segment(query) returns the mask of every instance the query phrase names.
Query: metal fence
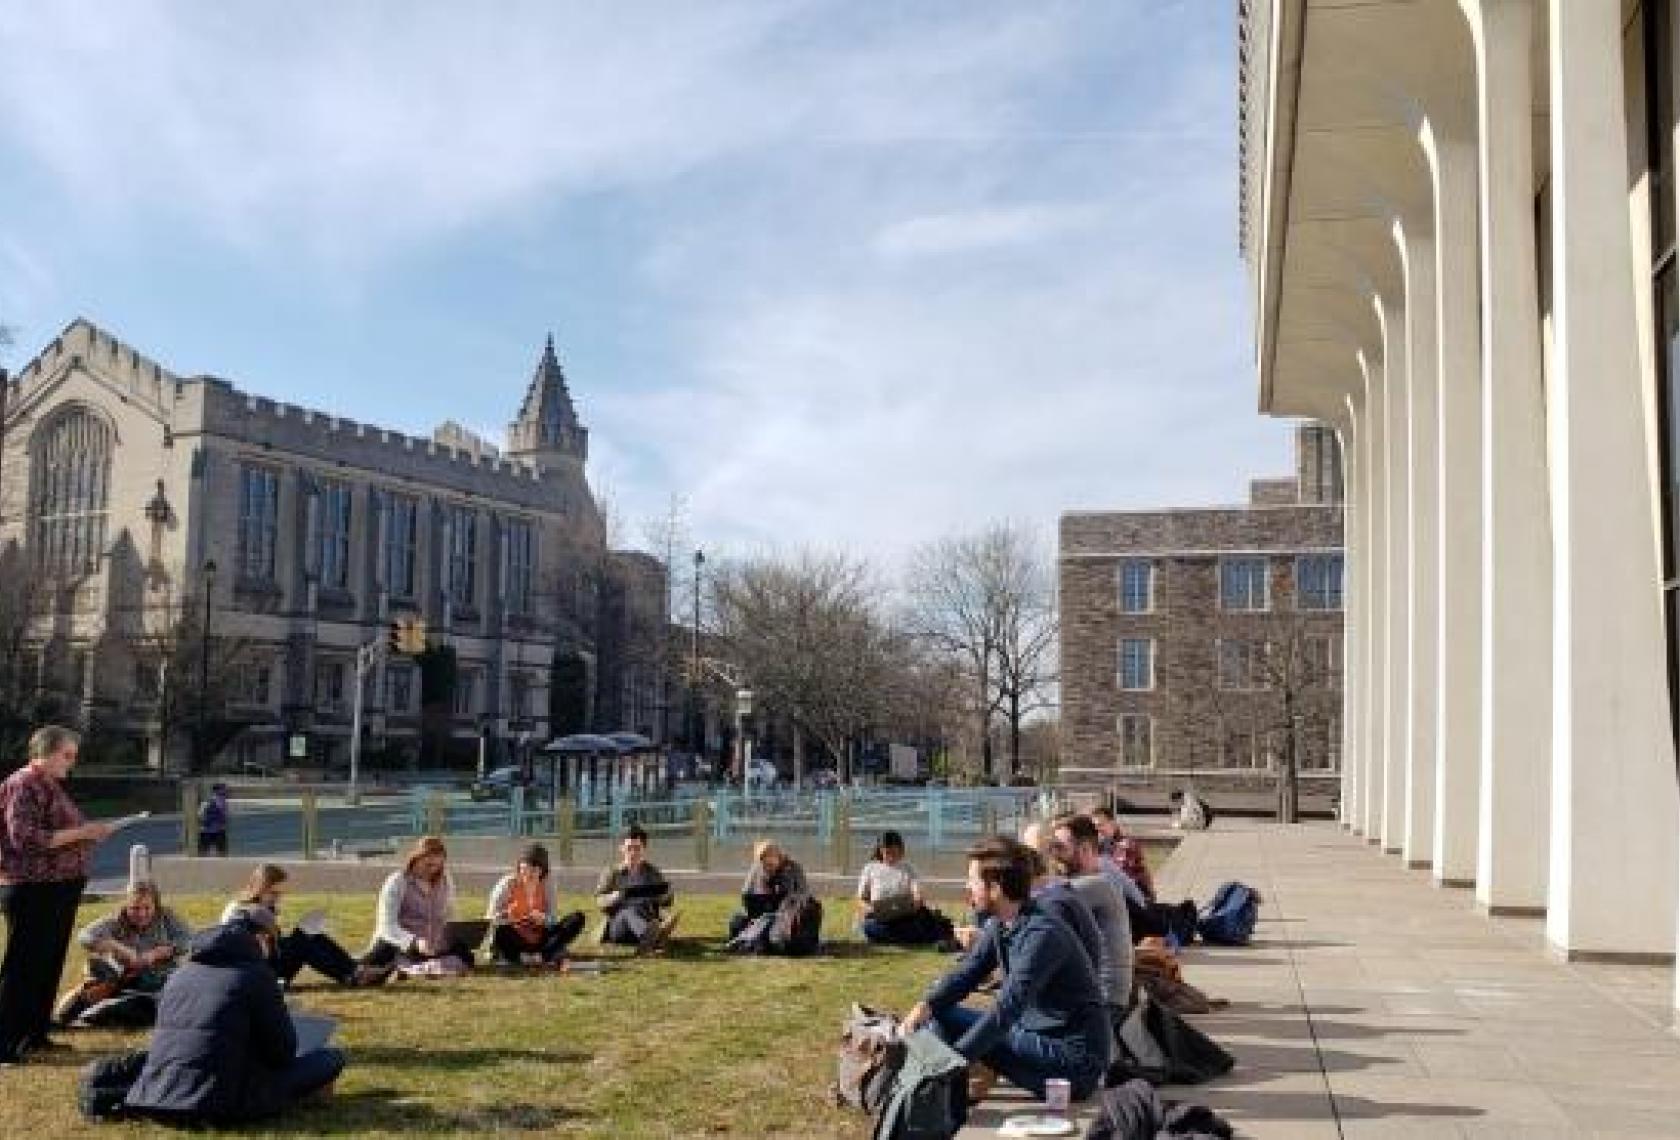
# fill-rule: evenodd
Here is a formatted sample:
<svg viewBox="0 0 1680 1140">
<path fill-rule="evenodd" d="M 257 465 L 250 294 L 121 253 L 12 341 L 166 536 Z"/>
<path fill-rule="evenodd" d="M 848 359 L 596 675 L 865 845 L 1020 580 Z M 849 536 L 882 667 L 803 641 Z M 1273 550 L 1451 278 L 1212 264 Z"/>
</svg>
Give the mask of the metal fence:
<svg viewBox="0 0 1680 1140">
<path fill-rule="evenodd" d="M 544 840 L 559 865 L 598 865 L 610 859 L 621 833 L 633 823 L 645 828 L 667 866 L 699 868 L 743 866 L 753 843 L 774 839 L 810 869 L 853 871 L 868 858 L 881 832 L 891 830 L 903 835 L 912 861 L 926 874 L 960 874 L 965 849 L 982 834 L 1017 831 L 1029 818 L 1049 814 L 1059 806 L 1058 793 L 1048 789 L 848 789 L 825 791 L 697 791 L 656 800 L 624 799 L 584 806 L 565 798 L 550 802 L 515 788 L 508 799 L 477 803 L 456 791 L 421 789 L 351 805 L 316 790 L 272 795 L 234 806 L 233 846 L 236 854 L 301 854 L 303 858 L 376 856 L 396 852 L 415 835 L 447 836 L 459 859 L 501 862 L 523 841 Z M 189 781 L 182 790 L 182 848 L 195 850 L 198 788 Z"/>
</svg>

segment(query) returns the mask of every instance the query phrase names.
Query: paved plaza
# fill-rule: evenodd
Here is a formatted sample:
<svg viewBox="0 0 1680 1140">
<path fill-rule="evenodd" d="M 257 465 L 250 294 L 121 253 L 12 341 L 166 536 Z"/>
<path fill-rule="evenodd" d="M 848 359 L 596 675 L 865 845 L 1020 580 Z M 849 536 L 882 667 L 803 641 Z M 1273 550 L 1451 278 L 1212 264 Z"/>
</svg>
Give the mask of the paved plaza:
<svg viewBox="0 0 1680 1140">
<path fill-rule="evenodd" d="M 1220 882 L 1239 877 L 1265 893 L 1255 944 L 1242 949 L 1195 946 L 1186 959 L 1186 978 L 1231 1007 L 1193 1021 L 1235 1054 L 1237 1069 L 1207 1087 L 1164 1090 L 1166 1096 L 1210 1104 L 1228 1117 L 1244 1137 L 1304 1140 L 1338 1137 L 1492 1137 L 1546 1140 L 1555 1137 L 1680 1137 L 1680 1040 L 1671 1029 L 1673 975 L 1667 967 L 1564 964 L 1547 956 L 1538 920 L 1489 919 L 1477 913 L 1469 891 L 1434 888 L 1428 878 L 1325 823 L 1290 828 L 1223 820 L 1214 832 L 1189 836 L 1161 874 L 1162 898 L 1207 897 Z M 983 1136 L 1021 1101 L 983 1107 L 970 1134 Z"/>
</svg>

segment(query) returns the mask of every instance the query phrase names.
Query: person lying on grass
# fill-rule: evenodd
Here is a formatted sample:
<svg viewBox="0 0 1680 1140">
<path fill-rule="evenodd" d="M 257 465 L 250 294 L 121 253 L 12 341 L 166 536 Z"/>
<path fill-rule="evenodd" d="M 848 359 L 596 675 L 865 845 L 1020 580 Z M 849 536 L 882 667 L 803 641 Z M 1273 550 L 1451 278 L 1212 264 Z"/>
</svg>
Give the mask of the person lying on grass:
<svg viewBox="0 0 1680 1140">
<path fill-rule="evenodd" d="M 224 909 L 220 918 L 224 924 L 244 917 L 257 933 L 266 959 L 283 986 L 289 986 L 306 966 L 339 984 L 349 986 L 380 985 L 390 977 L 396 964 L 362 965 L 334 939 L 309 920 L 282 934 L 279 916 L 289 874 L 282 866 L 264 863 L 254 868 L 243 890 Z"/>
</svg>

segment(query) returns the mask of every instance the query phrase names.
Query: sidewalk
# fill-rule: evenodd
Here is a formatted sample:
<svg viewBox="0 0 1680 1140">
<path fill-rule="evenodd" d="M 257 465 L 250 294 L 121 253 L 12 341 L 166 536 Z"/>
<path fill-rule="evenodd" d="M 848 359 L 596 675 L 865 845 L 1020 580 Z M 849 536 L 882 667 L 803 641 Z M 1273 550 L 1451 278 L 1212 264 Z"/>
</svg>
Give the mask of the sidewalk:
<svg viewBox="0 0 1680 1140">
<path fill-rule="evenodd" d="M 1539 920 L 1488 919 L 1475 912 L 1470 891 L 1435 889 L 1426 878 L 1325 823 L 1286 828 L 1222 819 L 1218 830 L 1188 837 L 1158 877 L 1162 898 L 1206 897 L 1225 879 L 1241 879 L 1261 889 L 1266 899 L 1254 945 L 1243 948 L 1194 947 L 1186 955 L 1186 977 L 1211 995 L 1231 999 L 1230 1009 L 1192 1020 L 1236 1055 L 1236 1070 L 1207 1087 L 1162 1090 L 1166 1097 L 1209 1104 L 1225 1115 L 1244 1137 L 1304 1140 L 1337 1137 L 1492 1137 L 1549 1140 L 1554 1137 L 1680 1137 L 1680 1040 L 1671 1029 L 1673 973 L 1669 968 L 1557 963 L 1545 954 Z M 995 1112 L 975 1122 L 996 1124 Z"/>
</svg>

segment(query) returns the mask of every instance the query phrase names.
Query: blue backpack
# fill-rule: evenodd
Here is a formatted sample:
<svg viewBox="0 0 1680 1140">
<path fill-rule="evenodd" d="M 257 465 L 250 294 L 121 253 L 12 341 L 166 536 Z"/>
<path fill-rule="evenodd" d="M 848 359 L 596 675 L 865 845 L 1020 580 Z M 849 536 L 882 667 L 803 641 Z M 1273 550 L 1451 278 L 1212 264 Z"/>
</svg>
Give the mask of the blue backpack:
<svg viewBox="0 0 1680 1140">
<path fill-rule="evenodd" d="M 1209 944 L 1236 946 L 1249 944 L 1257 921 L 1261 895 L 1257 890 L 1239 882 L 1231 881 L 1220 886 L 1209 903 L 1203 908 L 1196 928 L 1200 937 Z"/>
</svg>

